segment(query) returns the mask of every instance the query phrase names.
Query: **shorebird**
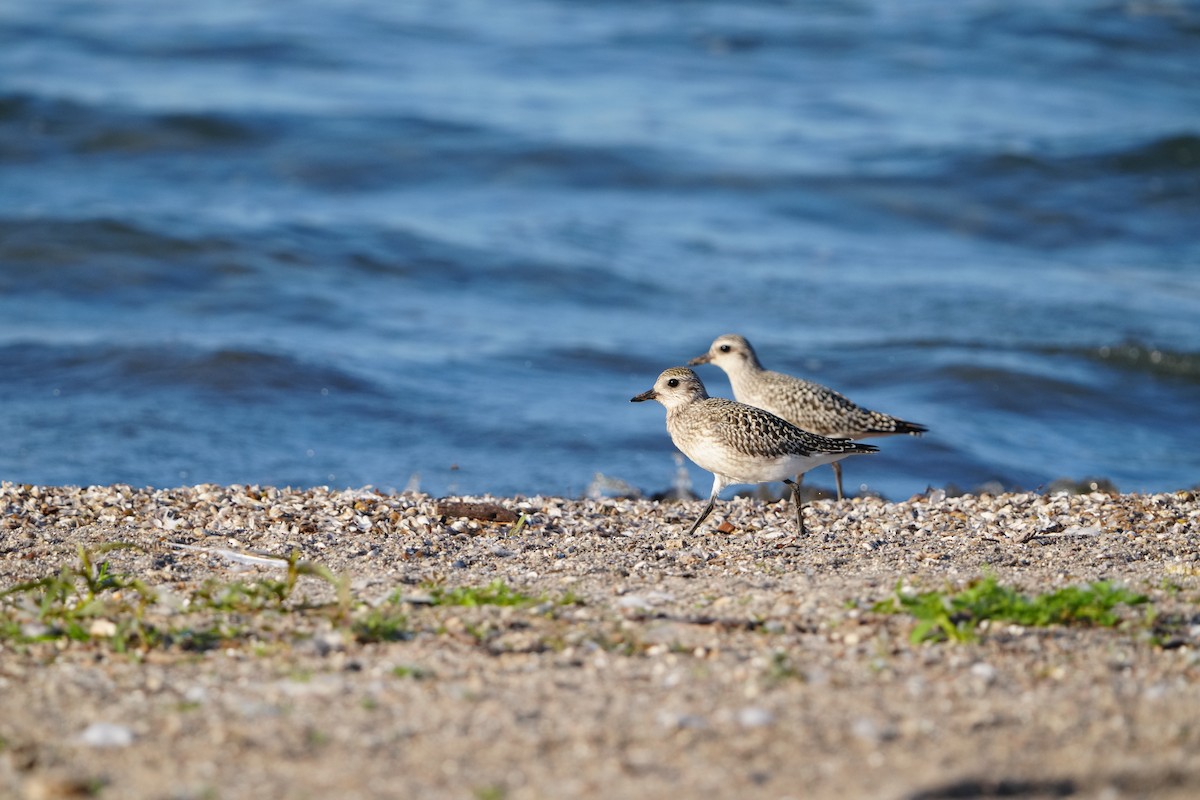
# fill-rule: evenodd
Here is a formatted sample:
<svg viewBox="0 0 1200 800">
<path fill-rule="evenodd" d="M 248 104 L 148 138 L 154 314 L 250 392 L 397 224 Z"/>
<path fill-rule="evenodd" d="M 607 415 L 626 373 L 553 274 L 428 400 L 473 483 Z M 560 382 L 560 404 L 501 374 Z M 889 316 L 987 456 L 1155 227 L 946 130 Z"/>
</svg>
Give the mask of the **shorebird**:
<svg viewBox="0 0 1200 800">
<path fill-rule="evenodd" d="M 631 398 L 631 403 L 657 399 L 666 409 L 666 426 L 673 442 L 690 460 L 714 475 L 713 487 L 706 506 L 689 531 L 690 536 L 709 515 L 721 490 L 734 484 L 755 484 L 780 480 L 791 487 L 800 535 L 805 531 L 798 483 L 792 479 L 817 466 L 833 462 L 851 455 L 875 452 L 878 448 L 844 439 L 827 438 L 805 431 L 762 409 L 723 398 L 710 398 L 696 373 L 685 367 L 674 367 L 661 372 L 652 389 Z"/>
<path fill-rule="evenodd" d="M 859 406 L 841 394 L 825 386 L 764 368 L 749 342 L 741 335 L 727 334 L 715 339 L 707 353 L 691 360 L 688 365 L 711 363 L 719 367 L 727 374 L 737 401 L 764 409 L 807 431 L 835 439 L 859 439 L 904 434 L 918 436 L 927 431 L 927 427 Z M 838 500 L 843 498 L 842 472 L 840 463 L 833 462 Z M 798 485 L 802 480 L 802 474 L 795 479 Z"/>
</svg>

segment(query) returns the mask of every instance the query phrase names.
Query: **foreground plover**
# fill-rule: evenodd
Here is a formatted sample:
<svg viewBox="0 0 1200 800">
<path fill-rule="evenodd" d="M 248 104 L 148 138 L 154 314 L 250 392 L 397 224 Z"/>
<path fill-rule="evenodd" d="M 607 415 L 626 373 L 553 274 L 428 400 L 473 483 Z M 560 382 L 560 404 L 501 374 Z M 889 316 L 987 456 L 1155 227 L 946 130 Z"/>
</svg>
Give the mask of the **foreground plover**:
<svg viewBox="0 0 1200 800">
<path fill-rule="evenodd" d="M 805 532 L 798 484 L 791 479 L 819 465 L 833 462 L 851 455 L 875 452 L 878 448 L 844 439 L 832 439 L 809 433 L 762 409 L 722 398 L 710 398 L 698 376 L 687 367 L 673 367 L 662 372 L 650 390 L 631 398 L 631 403 L 657 399 L 667 410 L 666 424 L 673 443 L 691 460 L 715 476 L 708 503 L 689 531 L 693 533 L 710 513 L 721 489 L 734 484 L 754 484 L 779 480 L 791 486 L 800 534 Z"/>
<path fill-rule="evenodd" d="M 822 385 L 763 368 L 749 342 L 741 335 L 727 334 L 716 338 L 707 353 L 691 360 L 690 365 L 711 363 L 724 370 L 730 381 L 736 400 L 768 411 L 807 431 L 831 438 L 856 439 L 903 434 L 918 436 L 928 430 L 924 426 L 860 407 L 841 394 Z M 832 466 L 835 474 L 838 500 L 843 498 L 841 464 L 834 462 Z M 802 482 L 802 476 L 797 476 L 797 483 Z"/>
</svg>

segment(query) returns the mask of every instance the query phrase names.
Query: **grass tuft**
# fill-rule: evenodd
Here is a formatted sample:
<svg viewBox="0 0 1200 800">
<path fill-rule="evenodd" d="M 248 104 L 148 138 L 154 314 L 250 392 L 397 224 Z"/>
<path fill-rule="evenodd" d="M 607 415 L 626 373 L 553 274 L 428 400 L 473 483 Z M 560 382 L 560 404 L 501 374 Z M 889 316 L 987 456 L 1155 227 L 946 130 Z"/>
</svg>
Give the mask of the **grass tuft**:
<svg viewBox="0 0 1200 800">
<path fill-rule="evenodd" d="M 1013 588 L 1000 585 L 993 576 L 987 576 L 958 593 L 933 591 L 915 594 L 897 590 L 894 596 L 876 604 L 873 611 L 886 614 L 909 613 L 919 621 L 910 635 L 911 642 L 938 641 L 974 641 L 978 624 L 986 620 L 1004 621 L 1031 627 L 1078 624 L 1111 627 L 1122 621 L 1115 610 L 1118 605 L 1137 605 L 1147 603 L 1149 598 L 1103 581 L 1084 586 L 1071 586 L 1052 592 L 1031 597 L 1022 594 Z"/>
<path fill-rule="evenodd" d="M 20 643 L 64 638 L 84 643 L 92 638 L 94 622 L 115 617 L 128 620 L 116 628 L 112 638 L 116 649 L 122 651 L 157 639 L 156 631 L 143 624 L 146 609 L 157 600 L 156 594 L 140 579 L 113 573 L 107 560 L 96 563 L 95 555 L 117 549 L 141 549 L 126 543 L 109 543 L 90 551 L 81 545 L 78 550 L 78 565 L 63 565 L 58 574 L 11 586 L 0 593 L 7 613 L 0 625 L 0 635 Z M 20 623 L 21 611 L 32 609 L 36 627 Z"/>
<path fill-rule="evenodd" d="M 431 606 L 461 606 L 474 607 L 491 605 L 498 606 L 522 606 L 537 603 L 541 598 L 523 594 L 512 589 L 501 580 L 498 579 L 483 587 L 457 587 L 449 590 L 434 586 L 430 590 Z"/>
<path fill-rule="evenodd" d="M 583 604 L 583 599 L 569 593 L 557 601 L 516 591 L 500 579 L 480 587 L 429 587 L 430 599 L 413 605 L 397 591 L 384 604 L 371 605 L 354 596 L 347 577 L 334 575 L 327 567 L 300 559 L 297 550 L 286 556 L 286 572 L 247 581 L 209 578 L 184 596 L 182 604 L 164 600 L 140 579 L 117 571 L 101 554 L 132 546 L 115 542 L 90 549 L 79 547 L 77 562 L 64 565 L 57 573 L 0 589 L 0 643 L 25 648 L 49 642 L 99 647 L 136 658 L 151 650 L 199 654 L 216 650 L 250 648 L 252 652 L 265 652 L 311 634 L 311 629 L 333 623 L 360 644 L 406 642 L 428 626 L 419 622 L 422 606 L 465 607 L 546 605 L 549 616 L 557 606 Z M 335 599 L 315 603 L 298 590 L 301 577 L 312 577 L 335 588 Z M 465 631 L 484 643 L 492 628 L 466 620 Z"/>
<path fill-rule="evenodd" d="M 351 623 L 351 630 L 356 640 L 361 643 L 405 641 L 411 639 L 414 633 L 409 624 L 407 615 L 399 612 L 391 605 L 369 610 Z"/>
<path fill-rule="evenodd" d="M 414 680 L 423 680 L 432 676 L 432 672 L 425 668 L 413 665 L 400 665 L 393 668 L 391 672 L 394 677 L 401 678 L 410 678 Z"/>
</svg>

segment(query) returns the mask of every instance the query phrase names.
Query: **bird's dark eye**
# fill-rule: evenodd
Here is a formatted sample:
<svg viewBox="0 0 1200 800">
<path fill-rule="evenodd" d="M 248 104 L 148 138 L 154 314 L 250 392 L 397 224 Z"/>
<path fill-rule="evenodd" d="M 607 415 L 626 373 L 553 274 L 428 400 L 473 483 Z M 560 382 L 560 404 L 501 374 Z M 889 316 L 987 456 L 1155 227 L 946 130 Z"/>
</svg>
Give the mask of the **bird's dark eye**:
<svg viewBox="0 0 1200 800">
<path fill-rule="evenodd" d="M 731 346 L 727 344 L 719 346 L 720 352 L 727 353 L 731 351 Z"/>
<path fill-rule="evenodd" d="M 668 379 L 667 385 L 672 388 L 678 387 L 679 383 L 679 380 L 675 378 Z"/>
</svg>

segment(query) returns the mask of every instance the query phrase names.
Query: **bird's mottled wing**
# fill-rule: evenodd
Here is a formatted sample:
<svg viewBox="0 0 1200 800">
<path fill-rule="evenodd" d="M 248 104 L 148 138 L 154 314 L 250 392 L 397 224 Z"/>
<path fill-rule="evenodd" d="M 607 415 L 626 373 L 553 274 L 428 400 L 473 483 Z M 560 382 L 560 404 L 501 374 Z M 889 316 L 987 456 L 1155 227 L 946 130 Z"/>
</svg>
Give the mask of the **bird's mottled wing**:
<svg viewBox="0 0 1200 800">
<path fill-rule="evenodd" d="M 747 455 L 768 458 L 789 455 L 808 456 L 819 453 L 858 453 L 873 452 L 877 448 L 843 439 L 831 439 L 802 430 L 775 415 L 758 408 L 721 398 L 709 398 L 696 405 L 693 421 L 706 429 L 706 434 Z"/>
<path fill-rule="evenodd" d="M 897 433 L 922 433 L 925 428 L 882 413 L 865 409 L 838 392 L 822 385 L 777 372 L 766 371 L 760 376 L 758 403 L 770 408 L 803 429 L 821 434 L 866 435 Z"/>
</svg>

